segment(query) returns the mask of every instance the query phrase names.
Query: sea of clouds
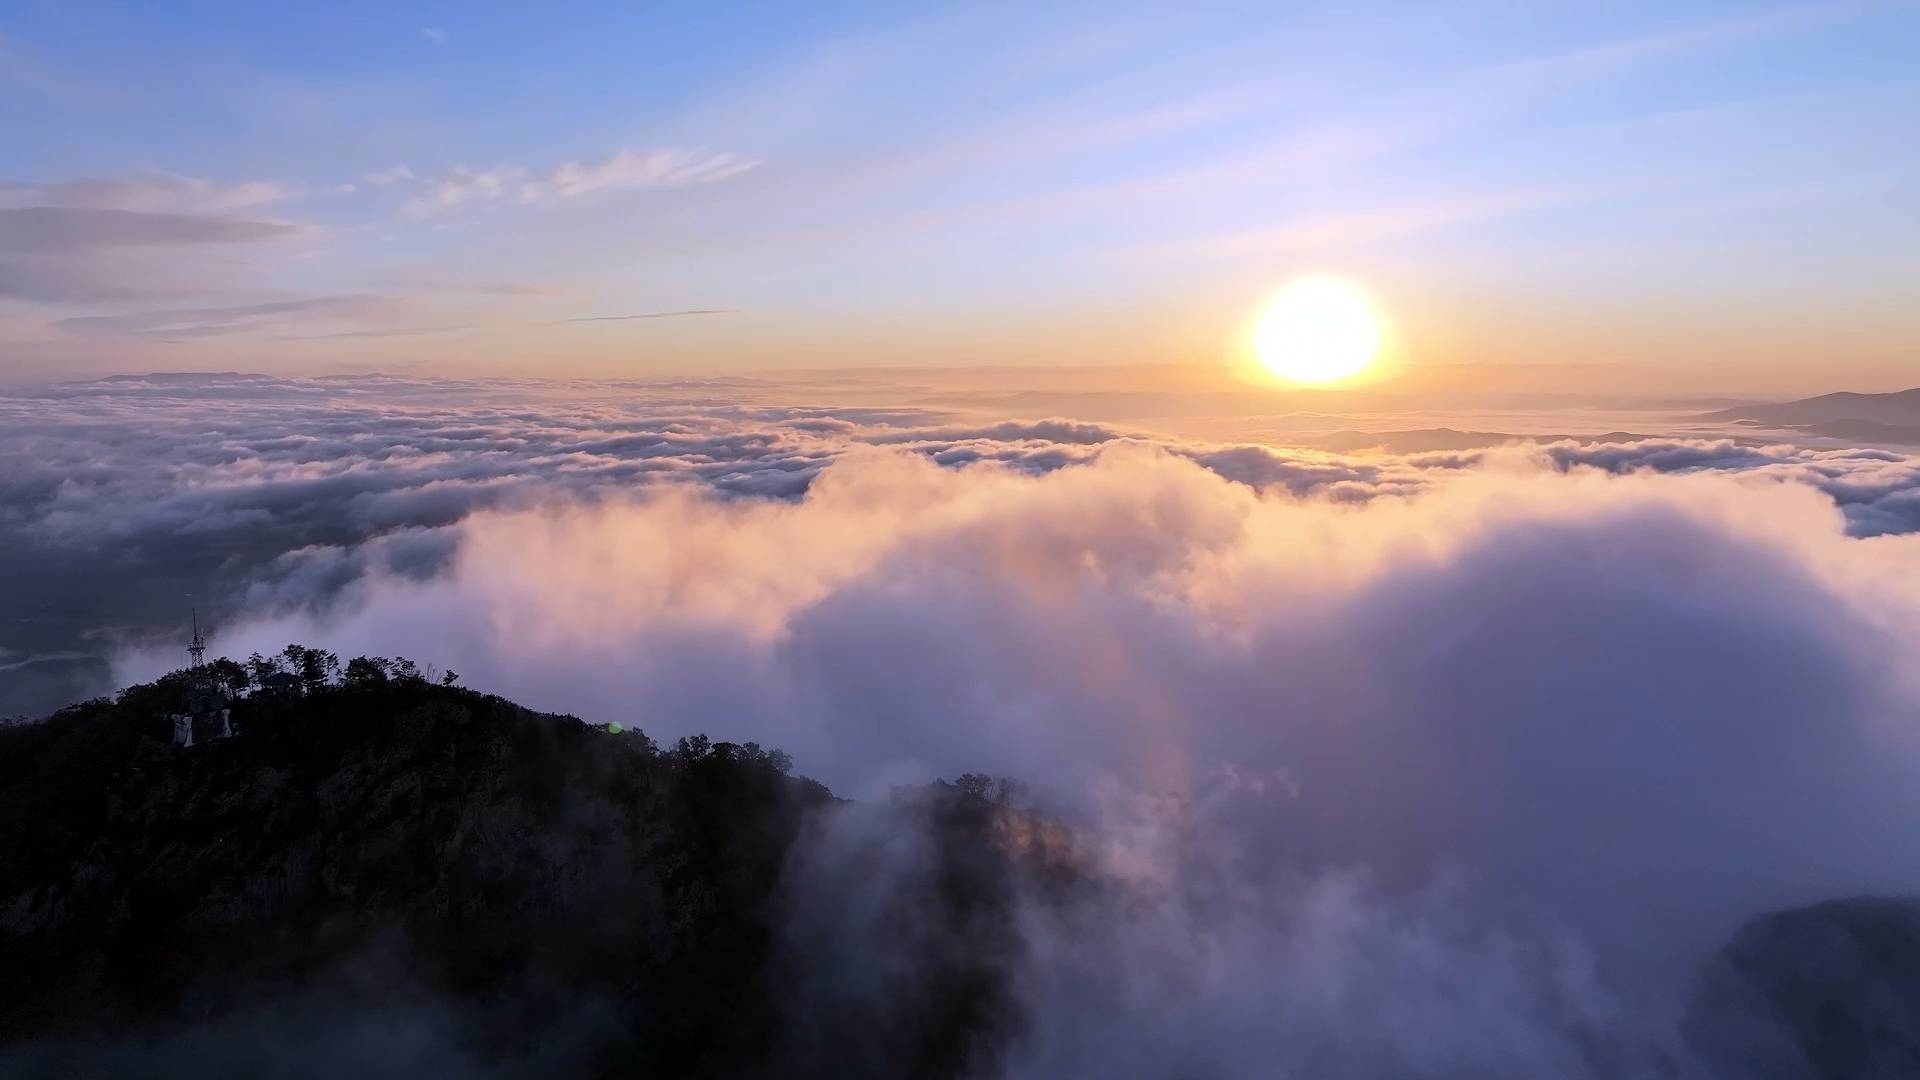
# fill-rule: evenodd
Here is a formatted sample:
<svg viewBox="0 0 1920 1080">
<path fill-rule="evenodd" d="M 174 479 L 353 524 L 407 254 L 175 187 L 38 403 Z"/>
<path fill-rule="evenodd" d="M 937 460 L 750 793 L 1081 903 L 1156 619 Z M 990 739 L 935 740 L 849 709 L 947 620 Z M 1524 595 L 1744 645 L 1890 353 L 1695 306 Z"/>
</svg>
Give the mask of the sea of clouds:
<svg viewBox="0 0 1920 1080">
<path fill-rule="evenodd" d="M 1066 419 L 984 420 L 928 408 L 783 404 L 778 388 L 751 382 L 570 385 L 194 377 L 85 384 L 0 400 L 0 524 L 11 586 L 37 605 L 8 631 L 14 655 L 109 652 L 113 680 L 146 679 L 178 664 L 181 596 L 192 590 L 214 622 L 213 651 L 238 656 L 305 641 L 350 654 L 409 655 L 529 706 L 639 727 L 662 740 L 694 732 L 787 748 L 799 769 L 856 798 L 967 770 L 1024 778 L 1130 898 L 1100 911 L 1032 907 L 1018 989 L 1033 1018 L 1004 1068 L 1019 1076 L 1675 1076 L 1700 1074 L 1679 1032 L 1694 963 L 1745 917 L 1771 908 L 1869 892 L 1920 892 L 1910 841 L 1920 799 L 1920 460 L 1892 451 L 1682 438 L 1349 456 L 1257 445 L 1195 444 Z M 914 879 L 913 843 L 874 871 L 868 822 L 853 812 L 794 875 L 844 921 L 850 865 L 867 891 Z M 35 636 L 34 619 L 79 610 L 92 622 Z"/>
</svg>

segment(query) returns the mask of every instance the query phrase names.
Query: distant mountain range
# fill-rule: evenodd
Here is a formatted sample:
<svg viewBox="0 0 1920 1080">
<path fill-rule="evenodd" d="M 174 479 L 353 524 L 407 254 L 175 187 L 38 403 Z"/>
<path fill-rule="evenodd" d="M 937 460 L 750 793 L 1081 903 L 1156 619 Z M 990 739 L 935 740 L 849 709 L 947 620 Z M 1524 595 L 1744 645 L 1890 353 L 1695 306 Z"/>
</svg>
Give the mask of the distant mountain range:
<svg viewBox="0 0 1920 1080">
<path fill-rule="evenodd" d="M 1869 420 L 1839 420 L 1831 422 L 1798 425 L 1802 431 L 1825 437 L 1865 443 L 1881 443 L 1911 445 L 1920 445 L 1920 425 L 1901 425 L 1881 423 Z"/>
<path fill-rule="evenodd" d="M 1584 444 L 1626 443 L 1649 439 L 1654 436 L 1622 431 L 1614 431 L 1596 435 L 1545 434 L 1533 435 L 1485 431 L 1465 431 L 1441 427 L 1424 429 L 1371 432 L 1347 429 L 1320 435 L 1309 435 L 1283 440 L 1290 444 L 1341 453 L 1380 451 L 1397 454 L 1479 449 L 1515 443 L 1551 443 L 1569 441 Z"/>
<path fill-rule="evenodd" d="M 1811 428 L 1815 425 L 1850 425 L 1844 428 L 1815 432 L 1839 437 L 1886 437 L 1885 429 L 1920 429 L 1920 387 L 1896 392 L 1877 394 L 1839 392 L 1786 402 L 1745 404 L 1704 414 L 1703 419 L 1719 421 L 1743 420 L 1785 427 Z M 1879 426 L 1871 436 L 1859 432 L 1861 423 Z"/>
</svg>

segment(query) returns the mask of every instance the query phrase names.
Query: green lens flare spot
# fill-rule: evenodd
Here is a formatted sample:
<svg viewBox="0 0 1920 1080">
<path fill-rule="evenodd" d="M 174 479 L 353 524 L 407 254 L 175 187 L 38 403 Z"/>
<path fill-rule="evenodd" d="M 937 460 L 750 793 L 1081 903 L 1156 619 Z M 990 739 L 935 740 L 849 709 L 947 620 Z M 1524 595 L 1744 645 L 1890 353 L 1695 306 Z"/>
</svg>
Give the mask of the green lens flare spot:
<svg viewBox="0 0 1920 1080">
<path fill-rule="evenodd" d="M 617 722 L 607 724 L 608 733 L 619 735 L 624 730 L 623 725 Z"/>
</svg>

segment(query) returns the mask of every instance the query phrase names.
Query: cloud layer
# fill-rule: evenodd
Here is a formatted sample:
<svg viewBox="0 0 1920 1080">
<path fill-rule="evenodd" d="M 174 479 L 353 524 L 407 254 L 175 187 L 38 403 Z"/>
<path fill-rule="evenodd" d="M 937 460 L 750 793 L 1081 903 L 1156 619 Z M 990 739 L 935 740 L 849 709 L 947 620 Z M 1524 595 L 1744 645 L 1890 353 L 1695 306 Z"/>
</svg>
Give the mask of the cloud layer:
<svg viewBox="0 0 1920 1080">
<path fill-rule="evenodd" d="M 1920 593 L 1898 584 L 1915 538 L 1849 539 L 1829 498 L 1806 486 L 1753 477 L 1561 472 L 1530 456 L 1454 472 L 1412 493 L 1356 502 L 1237 484 L 1164 449 L 1133 442 L 1104 447 L 1082 466 L 1038 473 L 999 463 L 945 469 L 923 455 L 876 447 L 843 452 L 798 500 L 720 499 L 686 486 L 589 502 L 559 496 L 465 516 L 438 572 L 420 575 L 405 552 L 375 548 L 328 605 L 227 627 L 215 644 L 239 653 L 294 639 L 326 640 L 347 652 L 423 652 L 518 698 L 671 736 L 706 730 L 791 748 L 804 768 L 854 791 L 969 769 L 1074 778 L 1068 788 L 1091 792 L 1111 778 L 1191 804 L 1238 789 L 1287 825 L 1259 834 L 1270 858 L 1420 876 L 1458 861 L 1606 937 L 1647 937 L 1646 919 L 1701 932 L 1754 905 L 1812 899 L 1845 880 L 1856 890 L 1902 886 L 1874 818 L 1910 821 L 1908 722 L 1916 705 L 1906 646 L 1920 630 Z M 1623 903 L 1620 882 L 1635 882 L 1644 904 Z"/>
<path fill-rule="evenodd" d="M 922 394 L 840 379 L 803 387 L 740 379 L 588 383 L 428 380 L 375 376 L 288 380 L 246 375 L 150 375 L 0 395 L 0 455 L 11 464 L 0 484 L 0 572 L 22 618 L 0 627 L 0 645 L 20 667 L 0 685 L 0 714 L 40 711 L 111 686 L 106 657 L 144 642 L 171 646 L 189 602 L 220 623 L 241 613 L 324 606 L 371 565 L 423 575 L 439 572 L 465 535 L 458 523 L 479 509 L 532 507 L 557 499 L 588 506 L 641 494 L 661 484 L 733 498 L 799 499 L 833 461 L 875 446 L 962 472 L 986 465 L 1036 475 L 1080 466 L 1107 452 L 1146 444 L 1250 490 L 1340 504 L 1411 498 L 1458 474 L 1672 473 L 1736 475 L 1755 485 L 1810 489 L 1827 496 L 1853 537 L 1908 533 L 1920 525 L 1920 464 L 1911 456 L 1874 449 L 1819 449 L 1724 439 L 1649 439 L 1423 452 L 1339 454 L 1266 445 L 1162 440 L 1111 424 L 1059 419 L 1015 420 L 888 404 Z M 263 317 L 260 307 L 128 316 L 118 328 L 152 335 L 215 333 Z M 344 297 L 330 303 L 360 309 L 382 298 Z"/>
<path fill-rule="evenodd" d="M 115 649 L 118 680 L 176 667 L 187 592 L 213 617 L 215 651 L 239 655 L 301 639 L 349 654 L 411 654 L 522 702 L 671 736 L 700 732 L 788 748 L 801 769 L 856 797 L 967 770 L 1021 777 L 1116 892 L 1090 909 L 1028 904 L 1012 977 L 1029 1019 L 1003 1065 L 1010 1075 L 1696 1076 L 1679 1028 L 1694 959 L 1754 911 L 1855 893 L 1920 889 L 1900 852 L 1919 811 L 1920 614 L 1915 460 L 1892 452 L 1669 438 L 1364 455 L 1173 441 L 1072 419 L 1008 420 L 868 403 L 796 406 L 794 389 L 746 380 L 568 384 L 199 375 L 120 378 L 3 400 L 5 586 L 23 601 L 0 671 L 16 681 Z M 794 918 L 829 936 L 868 910 L 828 885 L 911 890 L 919 847 L 850 809 L 802 853 Z M 887 995 L 884 972 L 847 969 L 836 992 Z"/>
<path fill-rule="evenodd" d="M 1782 464 L 1730 472 L 1725 448 L 1515 449 L 1464 459 L 1345 461 L 1274 454 L 1262 485 L 1227 478 L 1207 462 L 1246 463 L 1250 449 L 1168 448 L 1078 424 L 873 431 L 805 465 L 804 494 L 739 498 L 715 490 L 795 456 L 800 436 L 767 437 L 708 481 L 585 497 L 559 487 L 468 513 L 422 556 L 410 531 L 342 552 L 329 601 L 226 625 L 215 644 L 232 652 L 316 639 L 347 652 L 424 654 L 507 696 L 669 736 L 704 731 L 790 748 L 803 769 L 856 796 L 969 769 L 1029 778 L 1127 899 L 1115 908 L 1030 908 L 1015 976 L 1028 1021 L 1005 1066 L 1010 1075 L 1681 1076 L 1695 1066 L 1679 1033 L 1693 961 L 1752 912 L 1858 892 L 1920 890 L 1920 877 L 1897 855 L 1919 811 L 1919 590 L 1903 577 L 1920 537 L 1853 538 L 1832 497 Z M 801 912 L 858 912 L 854 899 L 920 873 L 911 844 L 854 874 L 832 832 L 806 854 L 842 891 L 801 898 Z"/>
</svg>

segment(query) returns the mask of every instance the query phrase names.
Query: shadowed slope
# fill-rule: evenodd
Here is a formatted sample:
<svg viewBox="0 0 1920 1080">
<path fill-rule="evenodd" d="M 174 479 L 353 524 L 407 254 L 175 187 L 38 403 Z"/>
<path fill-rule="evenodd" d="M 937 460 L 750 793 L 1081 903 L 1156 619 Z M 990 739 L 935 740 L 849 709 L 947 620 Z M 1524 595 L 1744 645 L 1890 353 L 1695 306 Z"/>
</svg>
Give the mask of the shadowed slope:
<svg viewBox="0 0 1920 1080">
<path fill-rule="evenodd" d="M 236 737 L 185 751 L 171 747 L 162 713 L 176 692 L 172 679 L 0 734 L 0 986 L 0 1047 L 29 1043 L 4 1071 L 31 1075 L 281 1071 L 306 1058 L 314 1076 L 345 1068 L 369 1075 L 609 1074 L 640 1067 L 655 1075 L 740 1076 L 805 1062 L 822 1075 L 950 1074 L 968 1059 L 966 1048 L 1006 1006 L 987 962 L 914 960 L 914 992 L 886 1005 L 887 1015 L 814 1016 L 807 1052 L 796 1054 L 784 1017 L 797 1008 L 780 885 L 808 820 L 836 803 L 820 784 L 787 776 L 784 754 L 693 737 L 664 752 L 632 729 L 621 735 L 476 693 L 415 682 L 276 700 L 260 694 L 235 706 Z M 912 899 L 916 925 L 1008 900 L 988 813 L 935 812 L 953 847 L 968 880 Z M 936 786 L 936 809 L 978 799 Z M 868 1068 L 846 1069 L 858 1033 Z M 845 947 L 884 951 L 889 943 L 860 940 Z"/>
</svg>

